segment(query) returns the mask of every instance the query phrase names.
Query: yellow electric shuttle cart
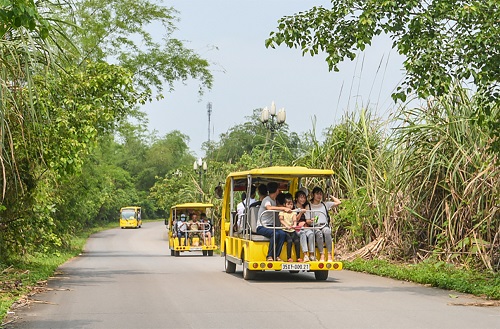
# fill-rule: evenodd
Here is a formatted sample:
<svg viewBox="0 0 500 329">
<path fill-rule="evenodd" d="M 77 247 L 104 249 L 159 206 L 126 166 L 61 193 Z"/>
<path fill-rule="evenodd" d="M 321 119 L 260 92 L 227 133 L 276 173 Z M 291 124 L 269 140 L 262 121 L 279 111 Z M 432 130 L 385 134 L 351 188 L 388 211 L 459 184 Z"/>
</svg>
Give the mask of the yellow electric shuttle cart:
<svg viewBox="0 0 500 329">
<path fill-rule="evenodd" d="M 278 183 L 280 192 L 288 192 L 294 195 L 297 190 L 303 186 L 311 187 L 318 186 L 328 186 L 333 172 L 332 170 L 310 169 L 303 167 L 284 167 L 276 166 L 231 173 L 227 178 L 225 184 L 223 198 L 221 228 L 221 253 L 225 258 L 225 272 L 234 273 L 238 264 L 243 266 L 243 279 L 252 280 L 258 272 L 267 271 L 280 271 L 285 270 L 295 273 L 302 271 L 309 272 L 314 272 L 316 280 L 327 280 L 330 270 L 342 270 L 342 262 L 332 261 L 287 262 L 281 261 L 267 261 L 266 257 L 269 246 L 269 239 L 256 233 L 259 206 L 249 204 L 251 187 L 272 182 Z M 237 204 L 242 200 L 238 198 L 242 191 L 246 192 L 247 198 L 243 215 L 238 220 Z M 278 217 L 278 211 L 274 211 L 276 220 L 274 226 L 268 227 L 276 230 L 281 229 Z M 279 258 L 286 260 L 286 244 L 282 249 Z M 319 251 L 316 247 L 316 259 L 319 259 Z M 304 258 L 302 254 L 298 257 L 293 253 L 295 259 Z M 306 229 L 318 229 L 321 227 L 312 227 Z"/>
<path fill-rule="evenodd" d="M 213 252 L 217 249 L 213 232 L 213 223 L 211 218 L 212 214 L 213 204 L 207 203 L 185 203 L 173 206 L 170 210 L 170 214 L 167 225 L 170 251 L 172 256 L 179 256 L 181 252 L 201 251 L 203 256 L 213 256 Z M 193 226 L 193 215 L 195 214 L 197 218 Z M 205 218 L 201 217 L 205 214 Z"/>
<path fill-rule="evenodd" d="M 120 226 L 122 229 L 125 228 L 140 228 L 142 225 L 141 211 L 141 207 L 135 206 L 130 206 L 128 207 L 124 207 L 120 209 Z"/>
</svg>

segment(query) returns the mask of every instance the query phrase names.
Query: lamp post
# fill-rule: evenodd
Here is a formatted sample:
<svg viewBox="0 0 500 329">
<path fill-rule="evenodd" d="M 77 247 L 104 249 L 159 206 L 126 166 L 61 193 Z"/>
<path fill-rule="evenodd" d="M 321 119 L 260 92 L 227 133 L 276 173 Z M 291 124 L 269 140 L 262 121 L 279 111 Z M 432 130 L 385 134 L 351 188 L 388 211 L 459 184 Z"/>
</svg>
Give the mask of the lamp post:
<svg viewBox="0 0 500 329">
<path fill-rule="evenodd" d="M 194 161 L 193 166 L 194 171 L 199 175 L 199 179 L 200 197 L 200 202 L 204 201 L 203 200 L 202 180 L 202 174 L 207 171 L 207 163 L 200 158 L 199 159 Z"/>
<path fill-rule="evenodd" d="M 278 130 L 281 125 L 285 123 L 286 119 L 286 113 L 284 108 L 282 108 L 276 113 L 276 106 L 273 100 L 270 110 L 266 106 L 262 111 L 260 120 L 265 127 L 270 130 L 271 135 L 270 138 L 270 166 L 272 166 L 272 152 L 275 132 Z"/>
</svg>

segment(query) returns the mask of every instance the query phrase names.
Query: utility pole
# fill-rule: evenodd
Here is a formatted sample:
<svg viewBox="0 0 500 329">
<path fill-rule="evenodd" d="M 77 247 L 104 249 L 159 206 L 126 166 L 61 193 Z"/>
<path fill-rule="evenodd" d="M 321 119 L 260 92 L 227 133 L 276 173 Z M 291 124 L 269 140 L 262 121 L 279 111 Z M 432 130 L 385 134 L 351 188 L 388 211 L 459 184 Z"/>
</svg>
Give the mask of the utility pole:
<svg viewBox="0 0 500 329">
<path fill-rule="evenodd" d="M 210 143 L 210 124 L 212 109 L 212 103 L 210 102 L 208 102 L 207 106 L 208 122 L 208 143 Z"/>
</svg>

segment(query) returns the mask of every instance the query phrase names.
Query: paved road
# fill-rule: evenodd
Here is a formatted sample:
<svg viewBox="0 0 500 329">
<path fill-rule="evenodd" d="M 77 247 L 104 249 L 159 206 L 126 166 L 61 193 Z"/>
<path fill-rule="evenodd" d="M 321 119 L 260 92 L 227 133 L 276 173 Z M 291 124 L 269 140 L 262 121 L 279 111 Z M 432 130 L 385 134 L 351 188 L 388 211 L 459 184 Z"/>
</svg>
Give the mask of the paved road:
<svg viewBox="0 0 500 329">
<path fill-rule="evenodd" d="M 50 281 L 49 286 L 53 290 L 34 296 L 35 300 L 47 302 L 31 304 L 29 308 L 16 310 L 17 321 L 7 325 L 6 329 L 43 328 L 103 328 L 107 329 L 146 328 L 282 328 L 286 329 L 301 328 L 451 328 L 500 328 L 500 307 L 457 306 L 452 303 L 471 303 L 477 300 L 455 293 L 459 298 L 450 298 L 450 292 L 399 281 L 349 271 L 331 272 L 328 281 L 316 281 L 313 274 L 265 273 L 253 281 L 243 281 L 240 266 L 235 274 L 224 273 L 224 259 L 218 256 L 204 257 L 199 252 L 185 253 L 178 257 L 170 257 L 164 223 L 145 223 L 141 229 L 113 229 L 93 235 L 89 240 L 82 255 L 64 264 L 56 278 Z"/>
</svg>

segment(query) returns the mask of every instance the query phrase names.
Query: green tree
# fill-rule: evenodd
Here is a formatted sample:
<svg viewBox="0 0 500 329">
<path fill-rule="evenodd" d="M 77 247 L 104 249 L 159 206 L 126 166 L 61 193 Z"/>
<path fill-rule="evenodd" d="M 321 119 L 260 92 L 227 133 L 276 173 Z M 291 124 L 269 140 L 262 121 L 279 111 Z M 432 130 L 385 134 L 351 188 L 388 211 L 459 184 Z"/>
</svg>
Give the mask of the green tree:
<svg viewBox="0 0 500 329">
<path fill-rule="evenodd" d="M 133 124 L 127 121 L 121 123 L 117 130 L 115 139 L 118 145 L 118 149 L 115 156 L 116 164 L 128 172 L 135 178 L 141 170 L 142 164 L 145 158 L 148 145 L 151 143 L 150 137 L 147 131 L 147 120 L 145 117 L 143 120 L 139 120 L 140 124 Z"/>
<path fill-rule="evenodd" d="M 38 12 L 36 4 L 32 1 L 26 0 L 2 0 L 0 11 L 0 20 L 2 23 L 0 26 L 0 39 L 11 39 L 13 35 L 22 30 L 33 32 L 41 38 L 44 39 L 48 36 L 50 26 L 46 18 L 45 18 Z"/>
<path fill-rule="evenodd" d="M 101 62 L 96 64 L 88 63 L 79 67 L 69 68 L 62 75 L 49 77 L 48 82 L 42 86 L 47 89 L 39 91 L 35 105 L 39 112 L 41 121 L 39 127 L 40 133 L 39 137 L 45 146 L 43 150 L 43 158 L 50 168 L 57 170 L 62 174 L 77 170 L 91 147 L 95 146 L 99 137 L 114 131 L 117 122 L 123 120 L 134 108 L 137 101 L 142 96 L 134 92 L 132 84 L 132 75 L 122 67 Z"/>
<path fill-rule="evenodd" d="M 194 158 L 189 152 L 189 148 L 187 144 L 189 141 L 189 137 L 176 130 L 175 130 L 168 133 L 162 138 L 155 141 L 152 145 L 147 148 L 142 164 L 141 169 L 138 173 L 137 182 L 137 187 L 141 190 L 148 191 L 154 185 L 156 176 L 162 177 L 168 173 L 186 165 L 192 165 Z"/>
<path fill-rule="evenodd" d="M 0 161 L 2 171 L 1 180 L 3 199 L 9 189 L 12 194 L 24 190 L 22 171 L 31 168 L 24 168 L 28 165 L 22 161 L 17 161 L 16 156 L 21 153 L 24 158 L 31 152 L 25 150 L 25 145 L 36 139 L 36 134 L 30 134 L 25 130 L 30 123 L 36 121 L 37 114 L 33 106 L 34 88 L 33 76 L 39 71 L 51 72 L 56 68 L 50 58 L 56 54 L 52 45 L 58 46 L 52 39 L 49 33 L 61 33 L 60 29 L 51 25 L 51 12 L 49 8 L 43 11 L 38 10 L 42 3 L 47 5 L 46 1 L 35 2 L 24 0 L 3 0 L 0 4 Z M 32 160 L 37 161 L 37 156 Z M 36 142 L 34 147 L 40 144 Z"/>
<path fill-rule="evenodd" d="M 4 259 L 7 254 L 22 254 L 34 246 L 51 248 L 65 242 L 63 236 L 95 221 L 112 218 L 117 204 L 142 200 L 147 203 L 147 191 L 136 190 L 137 177 L 116 165 L 120 147 L 107 140 L 129 117 L 142 118 L 137 105 L 151 99 L 154 92 L 161 94 L 163 82 L 172 90 L 174 82 L 193 78 L 200 81 L 200 88 L 210 88 L 212 80 L 208 63 L 177 40 L 169 37 L 175 26 L 174 10 L 144 1 L 118 1 L 102 3 L 98 1 L 77 1 L 72 8 L 69 3 L 36 2 L 7 0 L 1 3 L 0 12 L 2 23 L 0 30 L 0 126 L 3 197 L 0 207 L 0 258 Z M 144 28 L 149 24 L 165 26 L 164 39 L 157 44 Z M 148 158 L 149 144 L 143 144 L 139 134 L 137 152 L 132 154 L 141 160 Z M 97 152 L 103 152 L 115 161 L 107 163 Z M 113 152 L 104 152 L 107 144 Z M 82 221 L 76 226 L 75 219 Z M 119 64 L 113 66 L 105 61 Z"/>
<path fill-rule="evenodd" d="M 68 15 L 67 20 L 73 19 L 75 24 L 69 27 L 70 39 L 76 44 L 80 60 L 90 59 L 95 61 L 104 60 L 115 62 L 133 72 L 136 89 L 151 92 L 156 89 L 158 98 L 163 97 L 164 83 L 168 86 L 168 91 L 173 91 L 175 82 L 184 82 L 191 78 L 200 81 L 200 93 L 206 88 L 211 88 L 213 79 L 212 75 L 209 69 L 210 64 L 192 50 L 185 47 L 182 41 L 172 37 L 172 33 L 176 30 L 175 24 L 178 19 L 174 8 L 160 5 L 155 1 L 141 0 L 78 0 L 74 2 L 73 13 L 69 13 L 65 7 L 61 11 L 61 15 Z M 149 32 L 152 26 L 156 32 L 161 31 L 161 36 L 155 36 Z"/>
<path fill-rule="evenodd" d="M 270 38 L 266 40 L 266 47 L 274 47 L 283 43 L 289 47 L 301 48 L 303 54 L 316 55 L 320 52 L 325 52 L 329 69 L 338 71 L 338 64 L 345 59 L 354 59 L 358 50 L 364 50 L 366 46 L 371 44 L 374 37 L 383 33 L 389 35 L 393 41 L 393 48 L 406 57 L 404 64 L 407 74 L 403 83 L 393 95 L 394 100 L 405 100 L 407 96 L 415 92 L 421 98 L 432 96 L 444 96 L 452 89 L 456 80 L 463 83 L 472 82 L 483 101 L 482 108 L 486 113 L 475 113 L 492 127 L 494 137 L 500 136 L 500 127 L 498 118 L 488 121 L 489 114 L 499 105 L 500 49 L 500 6 L 499 0 L 435 0 L 430 2 L 421 0 L 396 1 L 386 0 L 332 0 L 332 8 L 314 7 L 307 11 L 280 19 L 277 32 L 271 32 Z M 500 151 L 500 141 L 496 147 Z"/>
<path fill-rule="evenodd" d="M 140 201 L 145 199 L 144 194 L 136 189 L 134 180 L 129 173 L 118 165 L 118 160 L 122 150 L 121 145 L 115 142 L 113 135 L 108 135 L 100 138 L 97 146 L 85 160 L 82 170 L 66 177 L 59 183 L 58 187 L 54 192 L 56 201 L 54 219 L 58 226 L 58 232 L 62 235 L 75 232 L 95 225 L 117 220 L 118 209 L 123 206 L 137 204 L 142 206 Z"/>
<path fill-rule="evenodd" d="M 171 207 L 177 204 L 189 202 L 198 202 L 198 192 L 196 189 L 196 179 L 190 165 L 184 165 L 170 172 L 157 180 L 151 189 L 150 198 L 154 200 L 160 209 L 163 210 L 168 213 Z"/>
<path fill-rule="evenodd" d="M 79 172 L 88 156 L 96 148 L 99 136 L 112 132 L 116 121 L 124 117 L 134 105 L 138 96 L 133 90 L 131 76 L 124 68 L 104 63 L 93 64 L 88 62 L 85 66 L 68 68 L 60 74 L 49 73 L 45 78 L 34 76 L 34 91 L 22 89 L 21 93 L 33 92 L 36 96 L 32 101 L 32 106 L 38 114 L 35 121 L 25 121 L 9 118 L 11 131 L 17 137 L 12 140 L 13 148 L 17 150 L 15 161 L 17 170 L 14 178 L 20 180 L 19 184 L 7 184 L 6 195 L 2 202 L 3 210 L 1 217 L 0 233 L 5 242 L 5 252 L 15 254 L 25 252 L 31 246 L 45 246 L 52 241 L 61 241 L 57 236 L 57 227 L 68 227 L 65 223 L 55 223 L 53 213 L 58 210 L 53 206 L 60 202 L 56 187 L 60 187 L 68 177 Z M 30 97 L 20 97 L 25 100 Z M 68 217 L 65 221 L 73 220 Z"/>
<path fill-rule="evenodd" d="M 270 132 L 262 124 L 259 119 L 260 117 L 261 109 L 255 109 L 251 116 L 246 117 L 247 121 L 229 128 L 227 132 L 220 135 L 219 142 L 206 145 L 207 149 L 207 158 L 219 162 L 223 162 L 238 163 L 244 154 L 248 155 L 259 160 L 252 162 L 258 166 L 265 166 L 269 165 L 270 138 Z M 273 149 L 273 163 L 290 163 L 295 160 L 298 155 L 301 151 L 301 142 L 296 132 L 289 132 L 288 125 L 284 124 L 275 134 Z"/>
</svg>

